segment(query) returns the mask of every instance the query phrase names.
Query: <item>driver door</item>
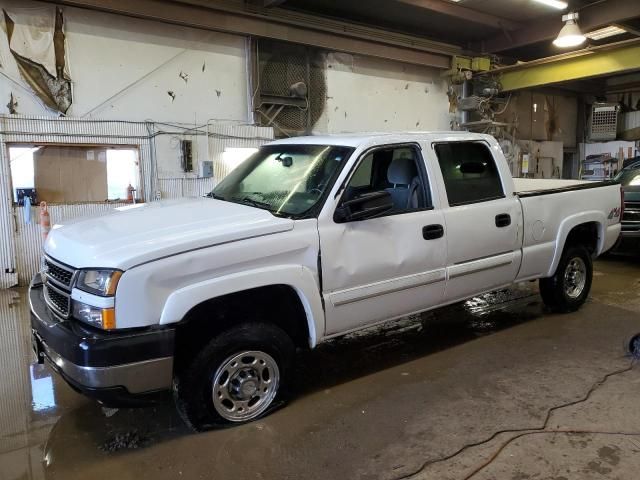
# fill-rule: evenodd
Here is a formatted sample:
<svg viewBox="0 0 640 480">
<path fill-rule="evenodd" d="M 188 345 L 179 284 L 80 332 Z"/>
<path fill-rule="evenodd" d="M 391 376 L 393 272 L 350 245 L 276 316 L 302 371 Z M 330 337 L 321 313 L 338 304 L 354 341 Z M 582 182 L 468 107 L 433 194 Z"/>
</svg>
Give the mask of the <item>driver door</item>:
<svg viewBox="0 0 640 480">
<path fill-rule="evenodd" d="M 423 310 L 442 302 L 445 288 L 446 240 L 443 214 L 433 200 L 438 198 L 429 182 L 430 176 L 417 144 L 388 145 L 367 151 L 358 159 L 340 196 L 330 210 L 325 208 L 319 218 L 319 229 L 322 264 L 322 286 L 326 312 L 326 335 L 333 335 L 353 330 L 385 320 Z M 350 221 L 334 213 L 343 203 L 364 194 L 387 191 L 393 199 L 393 209 L 374 218 Z"/>
</svg>

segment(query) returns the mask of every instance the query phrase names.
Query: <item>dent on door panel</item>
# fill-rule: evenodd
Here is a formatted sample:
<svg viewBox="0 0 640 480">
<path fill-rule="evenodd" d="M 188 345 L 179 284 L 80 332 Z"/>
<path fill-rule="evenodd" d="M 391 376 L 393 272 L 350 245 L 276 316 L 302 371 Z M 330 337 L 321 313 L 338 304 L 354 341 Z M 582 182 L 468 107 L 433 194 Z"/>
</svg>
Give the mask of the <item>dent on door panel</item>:
<svg viewBox="0 0 640 480">
<path fill-rule="evenodd" d="M 423 238 L 422 229 L 425 225 L 445 223 L 440 211 L 417 211 L 409 213 L 344 224 L 326 223 L 321 226 L 322 257 L 323 279 L 328 335 L 346 332 L 387 319 L 415 312 L 441 303 L 443 299 L 446 274 L 445 265 L 446 241 L 444 237 L 427 241 Z"/>
</svg>

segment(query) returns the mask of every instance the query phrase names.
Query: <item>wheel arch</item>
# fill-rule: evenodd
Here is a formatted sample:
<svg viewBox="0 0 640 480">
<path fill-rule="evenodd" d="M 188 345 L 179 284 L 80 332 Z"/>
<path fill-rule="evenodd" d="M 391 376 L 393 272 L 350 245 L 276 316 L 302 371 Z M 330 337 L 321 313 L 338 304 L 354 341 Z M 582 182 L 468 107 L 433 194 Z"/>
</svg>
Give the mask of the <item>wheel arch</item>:
<svg viewBox="0 0 640 480">
<path fill-rule="evenodd" d="M 237 305 L 240 298 L 246 307 L 256 308 L 260 307 L 269 308 L 281 301 L 302 317 L 306 334 L 306 344 L 312 349 L 324 334 L 324 313 L 316 280 L 313 272 L 299 265 L 250 270 L 198 282 L 175 291 L 167 297 L 160 319 L 160 325 L 176 324 L 180 326 L 192 321 L 206 309 L 217 308 L 225 302 L 233 302 Z M 252 301 L 259 296 L 260 302 Z"/>
<path fill-rule="evenodd" d="M 547 276 L 551 276 L 555 273 L 565 248 L 570 244 L 584 244 L 593 256 L 598 256 L 603 250 L 606 237 L 606 218 L 603 212 L 593 211 L 588 212 L 584 212 L 568 217 L 560 224 L 553 259 L 550 267 Z"/>
</svg>

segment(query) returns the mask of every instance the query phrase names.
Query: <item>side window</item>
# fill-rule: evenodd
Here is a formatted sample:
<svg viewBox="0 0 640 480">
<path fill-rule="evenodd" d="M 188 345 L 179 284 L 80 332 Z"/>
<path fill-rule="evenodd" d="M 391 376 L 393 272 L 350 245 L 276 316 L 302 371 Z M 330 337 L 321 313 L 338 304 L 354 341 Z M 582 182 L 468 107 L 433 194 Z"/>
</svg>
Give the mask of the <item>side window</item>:
<svg viewBox="0 0 640 480">
<path fill-rule="evenodd" d="M 343 197 L 343 201 L 349 200 L 368 193 L 386 190 L 390 195 L 393 202 L 393 209 L 389 214 L 401 213 L 426 208 L 430 206 L 427 193 L 429 189 L 425 178 L 419 167 L 420 157 L 414 147 L 383 148 L 370 153 L 359 163 L 346 188 Z"/>
<path fill-rule="evenodd" d="M 351 179 L 349 186 L 354 187 L 365 187 L 371 184 L 372 169 L 373 161 L 373 154 L 368 154 L 360 164 L 358 168 Z"/>
<path fill-rule="evenodd" d="M 454 206 L 482 202 L 505 197 L 499 173 L 494 159 L 489 149 L 485 144 L 478 142 L 452 142 L 448 143 L 435 144 L 435 150 L 443 176 L 449 205 Z"/>
</svg>

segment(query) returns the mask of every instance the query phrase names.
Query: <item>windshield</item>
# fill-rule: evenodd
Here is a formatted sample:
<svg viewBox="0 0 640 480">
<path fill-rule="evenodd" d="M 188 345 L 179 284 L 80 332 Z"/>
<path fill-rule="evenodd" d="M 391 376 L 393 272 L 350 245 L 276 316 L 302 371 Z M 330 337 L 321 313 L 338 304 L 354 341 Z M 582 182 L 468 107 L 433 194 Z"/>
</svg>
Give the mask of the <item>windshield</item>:
<svg viewBox="0 0 640 480">
<path fill-rule="evenodd" d="M 640 186 L 640 161 L 627 167 L 622 170 L 616 175 L 615 180 L 619 182 L 624 186 Z"/>
<path fill-rule="evenodd" d="M 352 152 L 353 148 L 338 146 L 316 145 L 284 145 L 264 146 L 224 178 L 209 195 L 209 197 L 249 205 L 268 210 L 277 215 L 300 217 L 311 210 L 318 202 L 332 181 L 340 165 L 346 161 Z"/>
</svg>

